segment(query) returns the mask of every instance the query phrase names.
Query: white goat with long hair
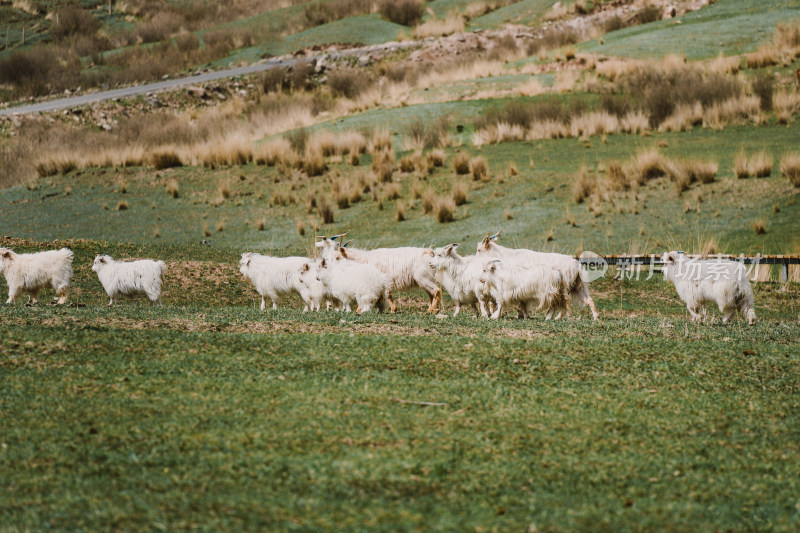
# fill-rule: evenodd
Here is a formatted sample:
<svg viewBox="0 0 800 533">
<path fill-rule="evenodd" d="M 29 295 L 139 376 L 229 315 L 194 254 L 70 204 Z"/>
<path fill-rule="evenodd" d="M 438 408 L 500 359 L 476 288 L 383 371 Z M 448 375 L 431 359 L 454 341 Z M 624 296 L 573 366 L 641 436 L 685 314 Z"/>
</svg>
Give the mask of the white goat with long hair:
<svg viewBox="0 0 800 533">
<path fill-rule="evenodd" d="M 244 252 L 240 260 L 240 271 L 245 278 L 252 282 L 261 299 L 260 310 L 265 310 L 267 297 L 272 303 L 272 309 L 276 310 L 281 299 L 295 292 L 300 295 L 305 305 L 304 311 L 310 310 L 312 304 L 309 291 L 300 279 L 300 268 L 310 259 L 303 257 L 274 257 L 251 252 Z"/>
<path fill-rule="evenodd" d="M 132 261 L 115 261 L 110 255 L 98 255 L 95 259 L 92 268 L 97 274 L 100 281 L 110 299 L 108 306 L 112 306 L 119 296 L 128 296 L 132 297 L 138 294 L 145 294 L 152 304 L 156 303 L 161 306 L 161 293 L 164 273 L 167 265 L 162 261 L 156 261 L 148 259 Z"/>
<path fill-rule="evenodd" d="M 38 294 L 41 289 L 52 288 L 58 296 L 58 304 L 65 304 L 72 274 L 72 264 L 73 252 L 66 248 L 27 254 L 19 254 L 8 248 L 0 248 L 0 273 L 4 274 L 9 290 L 7 304 L 12 304 L 23 291 L 29 293 L 31 303 L 38 303 Z"/>
<path fill-rule="evenodd" d="M 391 282 L 387 276 L 371 265 L 344 259 L 338 258 L 333 260 L 321 259 L 316 265 L 317 278 L 325 287 L 328 294 L 340 302 L 344 311 L 352 311 L 354 306 L 357 313 L 363 313 L 375 308 L 382 314 L 388 301 Z"/>
<path fill-rule="evenodd" d="M 540 310 L 547 310 L 546 319 L 552 318 L 553 313 L 565 305 L 563 301 L 566 297 L 561 271 L 549 265 L 521 265 L 517 263 L 494 259 L 484 264 L 480 280 L 486 287 L 487 292 L 495 299 L 497 307 L 491 318 L 498 319 L 509 306 L 517 306 L 522 312 L 524 318 L 528 318 L 529 313 Z"/>
<path fill-rule="evenodd" d="M 460 244 L 454 243 L 433 250 L 433 255 L 429 261 L 430 268 L 434 270 L 437 279 L 448 293 L 454 302 L 455 306 L 453 317 L 458 316 L 462 305 L 470 305 L 484 317 L 488 316 L 489 295 L 484 285 L 480 281 L 482 270 L 486 259 L 475 256 L 460 256 L 456 249 Z"/>
<path fill-rule="evenodd" d="M 315 311 L 321 310 L 322 304 L 325 303 L 326 310 L 330 310 L 335 304 L 335 300 L 324 285 L 317 279 L 317 266 L 315 262 L 309 259 L 301 267 L 299 271 L 300 281 L 306 288 L 309 300 L 309 306 L 310 310 Z"/>
<path fill-rule="evenodd" d="M 476 254 L 485 256 L 487 258 L 493 257 L 523 265 L 540 266 L 548 266 L 559 270 L 564 281 L 564 289 L 568 298 L 563 299 L 559 311 L 559 317 L 563 311 L 568 317 L 571 303 L 575 302 L 589 306 L 594 320 L 598 319 L 599 315 L 588 289 L 587 282 L 583 280 L 580 262 L 569 255 L 554 253 L 538 252 L 526 249 L 514 249 L 501 246 L 496 241 L 502 231 L 499 231 L 493 235 L 488 235 L 478 244 Z"/>
<path fill-rule="evenodd" d="M 441 290 L 436 281 L 434 273 L 428 264 L 434 252 L 429 248 L 410 247 L 392 248 L 381 248 L 370 250 L 363 250 L 338 244 L 335 239 L 346 235 L 347 233 L 330 237 L 321 237 L 321 241 L 315 244 L 321 249 L 321 257 L 330 260 L 335 259 L 337 252 L 344 258 L 365 264 L 371 264 L 390 278 L 391 284 L 388 302 L 393 314 L 397 308 L 390 291 L 399 290 L 407 290 L 419 287 L 427 293 L 430 299 L 430 303 L 427 311 L 433 314 L 437 313 L 441 305 Z"/>
<path fill-rule="evenodd" d="M 685 303 L 693 321 L 700 321 L 705 314 L 705 303 L 716 303 L 723 316 L 723 323 L 727 323 L 738 310 L 751 326 L 757 321 L 754 309 L 754 297 L 745 266 L 739 262 L 720 259 L 701 260 L 688 258 L 682 251 L 671 251 L 662 255 L 664 278 L 675 286 L 679 296 Z"/>
</svg>

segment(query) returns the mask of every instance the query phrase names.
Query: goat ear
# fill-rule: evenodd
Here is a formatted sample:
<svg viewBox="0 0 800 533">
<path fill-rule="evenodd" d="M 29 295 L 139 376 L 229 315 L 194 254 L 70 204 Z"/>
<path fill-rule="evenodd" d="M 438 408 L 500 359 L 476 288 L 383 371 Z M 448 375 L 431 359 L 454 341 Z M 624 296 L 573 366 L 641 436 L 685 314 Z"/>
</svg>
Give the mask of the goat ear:
<svg viewBox="0 0 800 533">
<path fill-rule="evenodd" d="M 10 258 L 11 256 L 11 252 L 7 250 L 3 252 L 2 255 L 3 258 Z"/>
<path fill-rule="evenodd" d="M 309 266 L 308 263 L 304 263 L 301 269 L 301 273 L 305 272 L 309 270 Z"/>
<path fill-rule="evenodd" d="M 487 245 L 489 244 L 490 240 L 490 235 L 487 233 L 486 237 L 482 240 L 482 244 Z"/>
<path fill-rule="evenodd" d="M 326 268 L 327 264 L 326 259 L 322 259 L 322 260 L 320 264 L 320 268 Z"/>
<path fill-rule="evenodd" d="M 670 252 L 667 256 L 666 261 L 667 263 L 671 264 L 676 262 L 677 256 L 676 252 Z"/>
</svg>

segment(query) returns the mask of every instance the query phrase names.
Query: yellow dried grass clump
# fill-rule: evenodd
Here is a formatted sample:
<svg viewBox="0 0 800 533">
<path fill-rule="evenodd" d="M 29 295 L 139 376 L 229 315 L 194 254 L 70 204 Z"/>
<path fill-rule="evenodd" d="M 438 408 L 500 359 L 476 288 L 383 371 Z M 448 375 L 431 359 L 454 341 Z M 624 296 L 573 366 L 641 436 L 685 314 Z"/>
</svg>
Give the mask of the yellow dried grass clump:
<svg viewBox="0 0 800 533">
<path fill-rule="evenodd" d="M 254 161 L 259 165 L 275 166 L 277 164 L 281 164 L 287 166 L 294 166 L 298 158 L 289 140 L 283 137 L 279 137 L 260 144 L 254 151 Z"/>
<path fill-rule="evenodd" d="M 783 155 L 781 158 L 780 165 L 781 174 L 789 179 L 790 183 L 795 187 L 800 187 L 800 153 L 792 152 Z"/>
<path fill-rule="evenodd" d="M 771 175 L 773 163 L 773 157 L 764 150 L 758 152 L 747 157 L 745 153 L 743 148 L 734 159 L 734 171 L 737 178 L 744 179 L 752 176 L 760 178 L 767 177 Z"/>
<path fill-rule="evenodd" d="M 452 12 L 444 19 L 431 18 L 422 24 L 415 27 L 413 31 L 413 37 L 416 39 L 423 39 L 429 37 L 436 37 L 448 35 L 464 31 L 464 16 L 457 12 Z"/>
</svg>

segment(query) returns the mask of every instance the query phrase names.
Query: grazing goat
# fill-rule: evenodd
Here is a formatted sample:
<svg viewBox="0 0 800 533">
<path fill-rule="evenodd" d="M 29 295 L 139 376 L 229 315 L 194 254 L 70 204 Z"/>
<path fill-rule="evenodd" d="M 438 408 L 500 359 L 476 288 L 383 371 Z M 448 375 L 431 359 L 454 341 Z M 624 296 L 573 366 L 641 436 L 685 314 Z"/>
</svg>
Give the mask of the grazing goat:
<svg viewBox="0 0 800 533">
<path fill-rule="evenodd" d="M 671 251 L 662 256 L 664 278 L 675 286 L 679 296 L 685 303 L 693 321 L 700 321 L 705 314 L 705 303 L 716 303 L 723 315 L 723 323 L 728 323 L 738 309 L 751 326 L 757 321 L 754 309 L 754 297 L 745 266 L 735 261 L 718 259 L 700 260 L 687 258 L 683 252 Z"/>
<path fill-rule="evenodd" d="M 475 256 L 462 257 L 455 251 L 459 244 L 455 243 L 435 249 L 429 263 L 430 268 L 434 270 L 437 279 L 443 286 L 455 303 L 454 318 L 458 315 L 462 305 L 470 305 L 478 312 L 479 305 L 480 316 L 485 317 L 489 314 L 487 310 L 489 295 L 484 286 L 480 281 L 482 270 L 486 259 Z"/>
<path fill-rule="evenodd" d="M 66 248 L 27 254 L 18 254 L 7 248 L 0 248 L 0 271 L 4 274 L 9 290 L 7 304 L 12 304 L 23 291 L 29 293 L 31 303 L 38 303 L 38 294 L 40 290 L 50 287 L 58 294 L 58 304 L 65 304 L 72 274 L 72 264 L 73 252 Z"/>
<path fill-rule="evenodd" d="M 299 257 L 273 257 L 250 252 L 242 253 L 240 264 L 240 271 L 245 278 L 252 282 L 261 298 L 260 310 L 266 310 L 266 298 L 269 297 L 272 303 L 272 309 L 276 310 L 281 299 L 295 292 L 299 293 L 305 304 L 305 311 L 311 307 L 309 291 L 300 279 L 300 270 L 303 264 L 307 262 L 309 258 Z"/>
<path fill-rule="evenodd" d="M 528 314 L 536 310 L 547 309 L 546 320 L 550 319 L 556 310 L 561 308 L 566 304 L 562 301 L 567 298 L 561 271 L 549 265 L 531 265 L 523 266 L 514 262 L 506 262 L 495 259 L 484 264 L 480 280 L 496 302 L 497 306 L 491 318 L 496 319 L 503 315 L 504 310 L 510 306 L 518 306 L 521 310 L 524 318 L 528 318 Z"/>
<path fill-rule="evenodd" d="M 434 273 L 428 265 L 429 261 L 433 254 L 430 248 L 407 247 L 397 248 L 382 248 L 367 250 L 341 246 L 335 242 L 336 238 L 342 237 L 347 234 L 343 234 L 328 238 L 323 237 L 321 242 L 315 244 L 322 249 L 321 257 L 330 260 L 335 258 L 337 251 L 343 258 L 362 263 L 372 265 L 388 276 L 391 282 L 391 290 L 406 290 L 420 287 L 427 293 L 430 299 L 430 303 L 427 311 L 433 314 L 437 313 L 441 305 L 441 290 L 436 281 Z M 392 313 L 396 312 L 396 307 L 390 291 L 388 302 Z"/>
<path fill-rule="evenodd" d="M 594 320 L 597 320 L 599 316 L 593 300 L 590 295 L 587 284 L 582 277 L 580 262 L 568 255 L 555 253 L 536 252 L 531 250 L 507 248 L 495 243 L 501 232 L 499 231 L 493 235 L 488 235 L 477 245 L 477 255 L 482 255 L 488 258 L 494 257 L 524 265 L 538 265 L 551 267 L 560 271 L 563 280 L 565 280 L 564 289 L 569 298 L 565 298 L 558 304 L 563 306 L 558 315 L 560 317 L 562 309 L 569 316 L 570 305 L 573 301 L 589 306 Z"/>
<path fill-rule="evenodd" d="M 376 307 L 381 314 L 388 300 L 391 283 L 387 276 L 371 265 L 339 258 L 334 260 L 321 259 L 317 266 L 317 280 L 323 284 L 330 296 L 341 302 L 343 310 L 350 312 L 355 304 L 357 313 L 365 313 Z"/>
<path fill-rule="evenodd" d="M 161 291 L 166 264 L 162 261 L 156 261 L 148 259 L 125 262 L 115 260 L 109 255 L 98 255 L 95 259 L 92 268 L 97 274 L 100 281 L 110 299 L 108 306 L 112 306 L 117 296 L 128 296 L 132 297 L 138 294 L 144 293 L 150 301 L 151 305 L 155 303 L 161 305 Z"/>
</svg>

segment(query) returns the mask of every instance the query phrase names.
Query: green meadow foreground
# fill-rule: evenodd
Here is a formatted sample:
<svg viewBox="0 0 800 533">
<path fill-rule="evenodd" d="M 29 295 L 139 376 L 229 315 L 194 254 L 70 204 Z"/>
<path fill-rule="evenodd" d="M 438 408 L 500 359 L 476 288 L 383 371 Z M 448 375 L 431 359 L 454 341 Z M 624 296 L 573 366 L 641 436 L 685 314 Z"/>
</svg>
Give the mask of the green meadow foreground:
<svg viewBox="0 0 800 533">
<path fill-rule="evenodd" d="M 603 319 L 592 323 L 585 309 L 568 321 L 479 320 L 466 315 L 444 319 L 425 315 L 422 294 L 400 299 L 401 315 L 302 313 L 295 307 L 260 313 L 255 292 L 236 275 L 235 254 L 201 247 L 171 250 L 119 245 L 118 254 L 161 255 L 169 260 L 163 309 L 125 302 L 110 309 L 89 264 L 100 243 L 72 240 L 76 267 L 70 306 L 3 306 L 0 310 L 0 515 L 0 531 L 131 529 L 412 530 L 420 529 L 498 531 L 771 529 L 794 532 L 800 525 L 800 396 L 799 284 L 754 283 L 759 324 L 748 328 L 738 316 L 732 325 L 710 324 L 691 324 L 673 289 L 656 274 L 651 280 L 599 280 L 591 285 Z M 171 254 L 181 253 L 203 259 L 182 269 Z M 14 241 L 17 250 L 43 249 L 48 244 Z"/>
</svg>

